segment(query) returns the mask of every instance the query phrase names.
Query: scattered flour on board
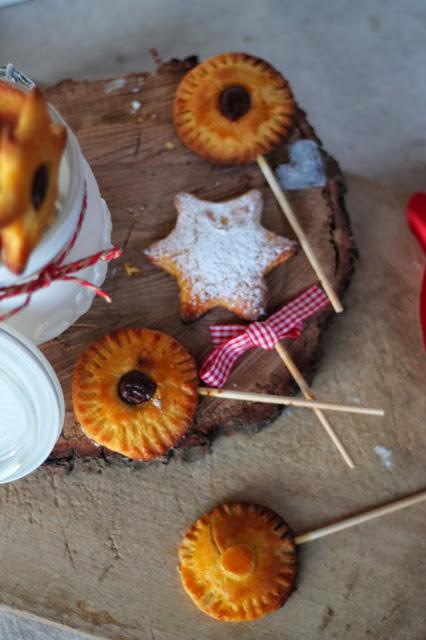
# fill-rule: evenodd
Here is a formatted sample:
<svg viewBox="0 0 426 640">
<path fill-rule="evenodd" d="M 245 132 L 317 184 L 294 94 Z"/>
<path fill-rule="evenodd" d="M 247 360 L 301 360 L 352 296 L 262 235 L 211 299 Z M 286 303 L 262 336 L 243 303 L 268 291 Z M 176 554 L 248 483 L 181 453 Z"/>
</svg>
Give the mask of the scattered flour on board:
<svg viewBox="0 0 426 640">
<path fill-rule="evenodd" d="M 113 80 L 106 83 L 104 88 L 105 94 L 109 94 L 122 88 L 126 85 L 126 80 L 123 78 L 118 78 Z"/>
<path fill-rule="evenodd" d="M 133 100 L 131 104 L 131 113 L 136 113 L 141 107 L 141 102 L 138 100 Z"/>
<path fill-rule="evenodd" d="M 385 447 L 377 444 L 374 448 L 374 451 L 381 460 L 383 465 L 386 469 L 392 469 L 394 465 L 393 462 L 393 453 L 391 449 Z"/>
</svg>

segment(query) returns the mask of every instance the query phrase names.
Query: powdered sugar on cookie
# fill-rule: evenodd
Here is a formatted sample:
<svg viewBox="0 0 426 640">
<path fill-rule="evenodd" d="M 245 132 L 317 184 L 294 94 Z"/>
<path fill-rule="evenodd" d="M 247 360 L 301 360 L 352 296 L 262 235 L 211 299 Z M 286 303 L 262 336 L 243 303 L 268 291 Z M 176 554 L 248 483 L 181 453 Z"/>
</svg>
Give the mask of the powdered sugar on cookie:
<svg viewBox="0 0 426 640">
<path fill-rule="evenodd" d="M 182 316 L 185 320 L 195 319 L 213 307 L 224 306 L 243 318 L 251 320 L 258 318 L 264 311 L 268 293 L 263 276 L 296 252 L 296 243 L 266 230 L 260 223 L 263 205 L 261 192 L 253 190 L 236 199 L 220 203 L 214 203 L 201 200 L 187 193 L 179 193 L 175 199 L 178 216 L 175 228 L 166 238 L 152 245 L 145 252 L 151 261 L 176 277 L 181 290 Z"/>
</svg>

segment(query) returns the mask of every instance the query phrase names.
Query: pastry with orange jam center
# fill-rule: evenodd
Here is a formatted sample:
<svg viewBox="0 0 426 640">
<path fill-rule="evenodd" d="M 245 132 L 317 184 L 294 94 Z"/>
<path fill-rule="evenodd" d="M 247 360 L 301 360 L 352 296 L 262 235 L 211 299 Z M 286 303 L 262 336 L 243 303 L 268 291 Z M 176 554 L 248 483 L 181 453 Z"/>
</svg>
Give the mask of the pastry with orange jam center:
<svg viewBox="0 0 426 640">
<path fill-rule="evenodd" d="M 175 97 L 173 109 L 173 118 L 176 131 L 182 142 L 200 157 L 217 164 L 237 164 L 254 161 L 258 155 L 266 154 L 287 138 L 293 126 L 296 107 L 288 82 L 280 73 L 264 60 L 242 53 L 224 53 L 208 59 L 188 72 L 179 85 Z"/>
<path fill-rule="evenodd" d="M 195 362 L 184 346 L 171 337 L 161 332 L 142 328 L 128 328 L 112 332 L 90 345 L 81 355 L 74 372 L 72 390 L 75 415 L 86 435 L 98 444 L 133 459 L 148 460 L 166 455 L 185 434 L 191 425 L 197 402 L 197 372 Z"/>
<path fill-rule="evenodd" d="M 293 590 L 297 572 L 296 551 L 292 533 L 281 517 L 266 507 L 242 502 L 224 504 L 215 508 L 195 522 L 187 532 L 181 544 L 179 552 L 180 563 L 179 570 L 184 588 L 199 609 L 209 615 L 222 621 L 237 622 L 257 619 L 283 606 Z"/>
</svg>

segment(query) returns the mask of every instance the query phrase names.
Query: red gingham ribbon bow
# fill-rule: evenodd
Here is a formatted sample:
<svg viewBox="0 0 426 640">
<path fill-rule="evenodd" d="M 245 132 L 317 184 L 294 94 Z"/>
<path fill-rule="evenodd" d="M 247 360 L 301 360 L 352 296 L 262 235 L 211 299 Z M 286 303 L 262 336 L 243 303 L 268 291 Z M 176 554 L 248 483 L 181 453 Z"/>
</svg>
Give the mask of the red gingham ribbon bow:
<svg viewBox="0 0 426 640">
<path fill-rule="evenodd" d="M 313 285 L 263 322 L 255 322 L 248 325 L 211 325 L 210 330 L 213 343 L 216 347 L 205 360 L 200 371 L 200 377 L 206 384 L 216 387 L 223 387 L 227 380 L 238 358 L 245 352 L 254 347 L 259 347 L 271 351 L 279 341 L 285 338 L 296 338 L 300 336 L 302 330 L 303 322 L 314 314 L 328 305 L 329 301 L 326 295 L 319 286 Z"/>
<path fill-rule="evenodd" d="M 123 251 L 117 246 L 99 252 L 91 256 L 77 260 L 64 266 L 63 262 L 74 246 L 82 227 L 87 209 L 87 188 L 85 184 L 82 206 L 76 229 L 69 243 L 58 257 L 42 269 L 37 276 L 30 280 L 21 284 L 0 288 L 0 303 L 6 299 L 22 295 L 26 295 L 24 302 L 7 313 L 0 316 L 0 322 L 5 321 L 29 305 L 33 293 L 48 286 L 55 280 L 74 281 L 87 288 L 94 290 L 96 294 L 108 302 L 111 302 L 111 298 L 106 292 L 87 280 L 71 274 L 93 265 L 98 262 L 109 262 L 121 256 Z"/>
</svg>

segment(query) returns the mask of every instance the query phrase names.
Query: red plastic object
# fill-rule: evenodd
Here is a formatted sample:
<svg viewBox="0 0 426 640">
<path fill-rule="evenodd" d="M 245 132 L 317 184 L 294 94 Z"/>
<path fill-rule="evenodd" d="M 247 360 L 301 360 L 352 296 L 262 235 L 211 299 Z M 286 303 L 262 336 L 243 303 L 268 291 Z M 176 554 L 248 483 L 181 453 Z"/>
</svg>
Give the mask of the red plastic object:
<svg viewBox="0 0 426 640">
<path fill-rule="evenodd" d="M 407 210 L 407 219 L 409 226 L 414 234 L 417 238 L 424 252 L 426 253 L 426 193 L 414 193 L 408 201 Z M 422 282 L 420 297 L 420 320 L 423 336 L 424 345 L 426 350 L 426 267 L 425 269 Z"/>
</svg>

